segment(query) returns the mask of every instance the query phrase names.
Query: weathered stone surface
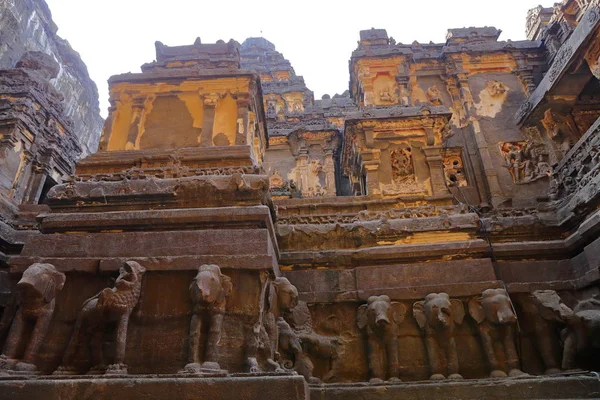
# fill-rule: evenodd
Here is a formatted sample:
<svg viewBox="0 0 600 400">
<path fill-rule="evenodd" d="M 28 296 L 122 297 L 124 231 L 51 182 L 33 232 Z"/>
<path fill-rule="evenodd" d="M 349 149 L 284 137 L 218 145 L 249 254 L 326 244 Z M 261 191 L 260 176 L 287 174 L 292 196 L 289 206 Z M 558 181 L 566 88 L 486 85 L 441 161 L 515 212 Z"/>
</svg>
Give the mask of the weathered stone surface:
<svg viewBox="0 0 600 400">
<path fill-rule="evenodd" d="M 3 28 L 0 37 L 0 68 L 13 68 L 26 51 L 38 51 L 46 54 L 58 62 L 58 69 L 51 77 L 58 77 L 51 83 L 65 98 L 65 115 L 74 121 L 74 131 L 84 156 L 96 151 L 103 122 L 99 108 L 98 91 L 94 82 L 90 79 L 87 68 L 76 51 L 72 49 L 68 42 L 57 35 L 58 28 L 53 21 L 49 8 L 44 0 L 25 0 L 14 1 L 10 0 L 0 3 L 0 24 Z"/>
</svg>

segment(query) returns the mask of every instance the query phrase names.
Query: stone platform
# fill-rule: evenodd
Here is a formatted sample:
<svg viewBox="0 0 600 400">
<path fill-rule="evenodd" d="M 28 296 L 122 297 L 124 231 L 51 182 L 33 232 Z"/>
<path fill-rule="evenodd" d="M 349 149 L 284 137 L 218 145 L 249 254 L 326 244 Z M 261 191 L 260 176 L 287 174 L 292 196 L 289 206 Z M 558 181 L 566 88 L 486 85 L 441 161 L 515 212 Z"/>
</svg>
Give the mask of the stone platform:
<svg viewBox="0 0 600 400">
<path fill-rule="evenodd" d="M 374 384 L 364 383 L 334 384 L 307 384 L 302 376 L 288 376 L 235 374 L 227 377 L 214 376 L 194 377 L 182 375 L 144 375 L 113 377 L 108 378 L 100 376 L 92 378 L 88 376 L 60 377 L 48 376 L 26 379 L 15 377 L 0 377 L 0 400 L 69 400 L 100 399 L 157 400 L 170 399 L 189 400 L 201 398 L 215 400 L 223 399 L 302 400 L 384 400 L 400 399 L 407 400 L 435 399 L 454 400 L 485 399 L 591 399 L 600 398 L 600 379 L 590 374 L 566 376 L 468 380 L 460 381 L 429 381 Z"/>
<path fill-rule="evenodd" d="M 224 377 L 187 377 L 179 375 L 167 376 L 146 376 L 114 377 L 109 378 L 82 376 L 65 378 L 45 377 L 34 379 L 0 378 L 0 400 L 35 400 L 39 399 L 50 400 L 96 400 L 100 399 L 155 400 L 172 399 L 185 400 L 208 399 L 214 400 L 225 399 L 252 400 L 256 399 L 269 400 L 304 400 L 309 398 L 308 385 L 302 376 L 262 376 Z"/>
<path fill-rule="evenodd" d="M 397 399 L 408 400 L 437 399 L 450 400 L 495 399 L 499 400 L 536 399 L 600 399 L 600 379 L 592 374 L 571 376 L 514 378 L 502 379 L 486 379 L 455 381 L 427 381 L 390 384 L 370 384 L 366 383 L 344 384 L 310 385 L 310 400 L 393 400 Z"/>
</svg>

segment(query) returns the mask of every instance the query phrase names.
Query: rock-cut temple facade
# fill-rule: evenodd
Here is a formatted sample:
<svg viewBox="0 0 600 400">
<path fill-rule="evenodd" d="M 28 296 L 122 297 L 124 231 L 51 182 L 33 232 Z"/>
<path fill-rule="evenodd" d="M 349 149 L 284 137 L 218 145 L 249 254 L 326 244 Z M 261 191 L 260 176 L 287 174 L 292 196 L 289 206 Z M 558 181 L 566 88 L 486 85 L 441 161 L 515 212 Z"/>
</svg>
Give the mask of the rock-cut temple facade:
<svg viewBox="0 0 600 400">
<path fill-rule="evenodd" d="M 109 78 L 109 111 L 102 132 L 94 128 L 99 119 L 95 89 L 78 54 L 57 34 L 43 0 L 27 0 L 28 7 L 0 1 L 7 31 L 0 38 L 0 182 L 0 399 L 322 399 L 563 399 L 600 397 L 600 248 L 600 6 L 597 0 L 564 0 L 549 7 L 534 7 L 526 16 L 527 41 L 499 40 L 501 31 L 491 26 L 449 29 L 444 43 L 397 43 L 383 28 L 357 31 L 359 42 L 349 59 L 349 86 L 335 95 L 316 98 L 275 44 L 265 38 L 184 44 L 156 42 L 155 60 L 141 66 L 141 71 Z M 37 20 L 35 33 L 49 44 L 41 49 L 24 23 Z"/>
</svg>

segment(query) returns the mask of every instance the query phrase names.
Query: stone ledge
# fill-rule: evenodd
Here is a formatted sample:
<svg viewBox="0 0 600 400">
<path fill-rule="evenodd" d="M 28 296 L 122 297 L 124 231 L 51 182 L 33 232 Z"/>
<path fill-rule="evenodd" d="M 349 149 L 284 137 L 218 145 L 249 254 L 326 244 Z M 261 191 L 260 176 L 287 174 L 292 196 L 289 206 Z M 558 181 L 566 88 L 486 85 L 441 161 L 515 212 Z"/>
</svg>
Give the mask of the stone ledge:
<svg viewBox="0 0 600 400">
<path fill-rule="evenodd" d="M 412 400 L 433 399 L 456 400 L 483 399 L 505 399 L 509 400 L 524 399 L 557 399 L 600 398 L 600 380 L 590 375 L 579 375 L 575 376 L 547 377 L 538 377 L 496 380 L 492 379 L 453 381 L 431 381 L 391 384 L 370 385 L 366 383 L 356 384 L 310 385 L 311 400 L 390 400 L 395 399 Z"/>
<path fill-rule="evenodd" d="M 147 377 L 130 376 L 125 378 L 44 379 L 0 379 L 0 400 L 69 400 L 92 399 L 165 400 L 170 399 L 189 400 L 202 398 L 214 400 L 225 399 L 252 400 L 256 399 L 267 400 L 304 400 L 309 398 L 308 386 L 302 376 L 268 376 L 223 378 Z"/>
</svg>

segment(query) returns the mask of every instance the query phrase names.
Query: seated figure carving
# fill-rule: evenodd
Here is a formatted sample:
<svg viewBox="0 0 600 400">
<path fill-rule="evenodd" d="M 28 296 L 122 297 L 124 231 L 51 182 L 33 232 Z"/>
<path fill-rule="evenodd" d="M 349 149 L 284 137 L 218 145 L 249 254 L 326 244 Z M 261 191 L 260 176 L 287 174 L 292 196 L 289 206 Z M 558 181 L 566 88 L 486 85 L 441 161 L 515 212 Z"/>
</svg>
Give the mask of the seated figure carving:
<svg viewBox="0 0 600 400">
<path fill-rule="evenodd" d="M 202 265 L 189 287 L 190 295 L 193 305 L 189 336 L 188 363 L 183 372 L 188 373 L 200 373 L 203 369 L 212 370 L 220 370 L 218 348 L 227 300 L 232 291 L 231 278 L 221 273 L 220 267 L 216 265 Z M 200 350 L 201 346 L 201 337 L 203 318 L 208 321 L 209 326 L 204 360 L 201 364 Z"/>
<path fill-rule="evenodd" d="M 123 265 L 113 288 L 106 288 L 96 295 L 84 302 L 76 322 L 72 336 L 63 358 L 62 365 L 54 374 L 77 374 L 78 371 L 74 364 L 78 351 L 85 346 L 85 342 L 89 339 L 91 349 L 92 367 L 87 374 L 127 374 L 127 367 L 124 363 L 128 326 L 130 317 L 137 305 L 140 297 L 143 277 L 146 269 L 135 261 L 127 261 Z M 105 338 L 105 325 L 112 322 L 116 322 L 116 346 L 113 364 L 106 366 L 103 345 Z"/>
<path fill-rule="evenodd" d="M 35 263 L 26 269 L 21 279 L 17 284 L 17 288 L 20 298 L 17 311 L 11 326 L 0 360 L 0 370 L 12 370 L 27 373 L 37 373 L 39 369 L 36 365 L 37 355 L 49 329 L 52 318 L 55 310 L 56 296 L 62 289 L 66 280 L 66 276 L 57 270 L 53 265 L 45 263 Z M 26 334 L 31 328 L 31 335 Z"/>
</svg>

